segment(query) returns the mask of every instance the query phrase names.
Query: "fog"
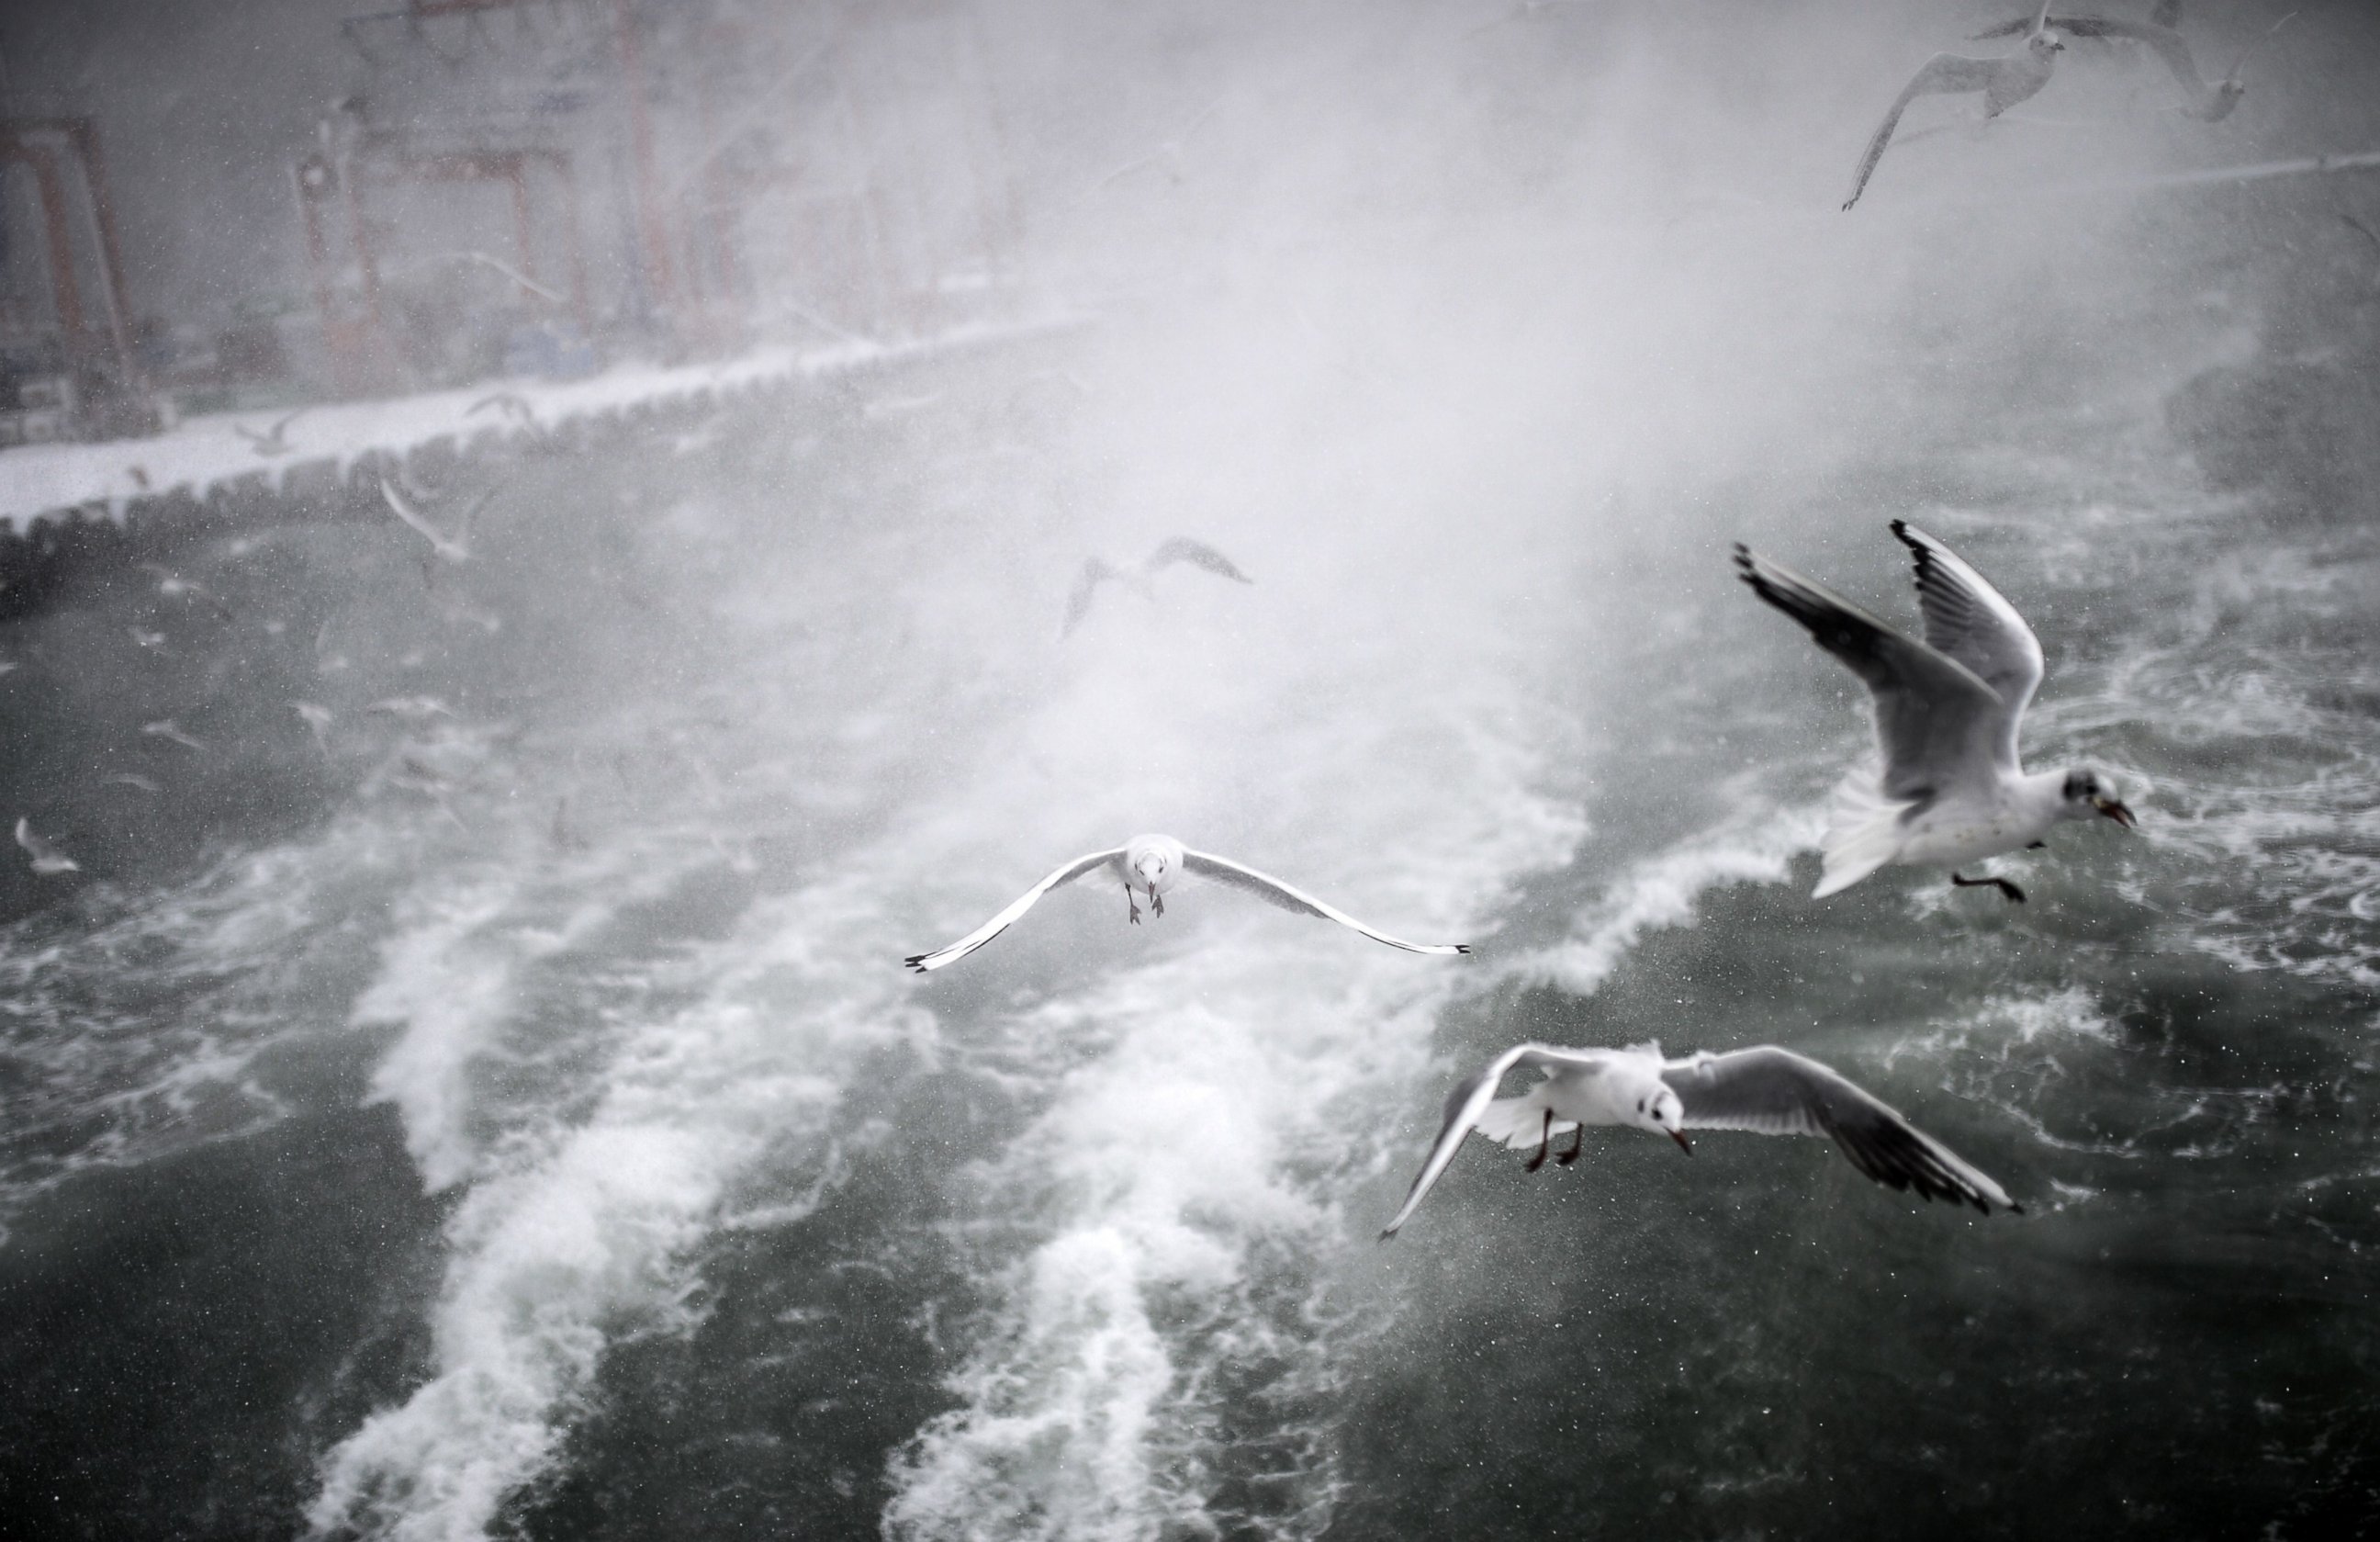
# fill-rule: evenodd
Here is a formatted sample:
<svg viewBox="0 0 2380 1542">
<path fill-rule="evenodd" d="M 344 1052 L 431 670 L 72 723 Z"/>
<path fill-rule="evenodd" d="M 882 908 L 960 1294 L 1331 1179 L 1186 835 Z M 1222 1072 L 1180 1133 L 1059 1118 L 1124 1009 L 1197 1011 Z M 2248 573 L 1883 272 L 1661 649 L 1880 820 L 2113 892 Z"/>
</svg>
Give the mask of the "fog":
<svg viewBox="0 0 2380 1542">
<path fill-rule="evenodd" d="M 391 4 L 104 2 L 0 14 L 7 116 L 96 123 L 137 349 L 67 335 L 30 172 L 6 184 L 0 316 L 22 352 L 223 442 L 228 488 L 150 486 L 159 439 L 24 446 L 112 478 L 0 601 L 1 789 L 82 871 L 8 870 L 0 1285 L 17 1300 L 0 1497 L 63 1529 L 438 1538 L 812 1533 L 917 1538 L 1949 1533 L 2309 1534 L 2369 1495 L 2373 903 L 2372 596 L 2380 187 L 2353 157 L 2380 146 L 2380 15 L 2313 5 L 2250 57 L 2236 113 L 2195 122 L 2147 49 L 2075 38 L 2043 91 L 1985 125 L 1976 95 L 1919 97 L 1854 211 L 1852 169 L 1901 86 L 2007 6 L 1718 0 Z M 2143 820 L 2008 857 L 2023 906 L 1905 870 L 1811 901 L 1827 791 L 1870 742 L 1859 684 L 1735 583 L 1728 546 L 1745 540 L 1910 625 L 1898 516 L 1955 540 L 2038 626 L 2050 664 L 2026 754 L 2104 770 Z M 1689 1163 L 1625 1130 L 1534 1176 L 1475 1140 L 1396 1243 L 1375 1245 L 1460 1074 L 1524 1038 L 1721 1050 L 1775 1040 L 1837 1064 L 2007 1184 L 2030 1213 L 1984 1220 L 1879 1189 L 1821 1143 L 1715 1133 Z M 965 934 L 1057 863 L 1153 829 L 1283 875 L 1401 937 L 1468 941 L 1470 959 L 1415 958 L 1205 882 L 1128 921 L 1105 878 L 1056 890 L 979 954 L 918 979 L 899 960 Z M 2191 0 L 2180 25 L 2211 76 L 2289 10 Z M 1106 586 L 1068 623 L 1087 559 L 1126 567 L 1184 535 L 1224 552 L 1248 584 L 1182 565 Z M 463 561 L 431 552 L 392 500 L 454 525 L 484 495 Z M 96 212 L 50 250 L 95 272 Z M 565 411 L 574 381 L 630 405 Z"/>
</svg>

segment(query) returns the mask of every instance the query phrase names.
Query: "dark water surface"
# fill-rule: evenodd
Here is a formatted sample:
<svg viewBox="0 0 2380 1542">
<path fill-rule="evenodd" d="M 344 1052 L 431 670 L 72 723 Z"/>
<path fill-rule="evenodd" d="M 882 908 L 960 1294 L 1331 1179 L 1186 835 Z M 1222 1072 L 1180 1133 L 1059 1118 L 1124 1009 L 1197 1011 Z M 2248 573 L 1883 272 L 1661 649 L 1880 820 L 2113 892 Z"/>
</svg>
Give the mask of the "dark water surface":
<svg viewBox="0 0 2380 1542">
<path fill-rule="evenodd" d="M 2081 426 L 2030 399 L 1779 475 L 1453 489 L 1327 455 L 1278 509 L 1199 515 L 1199 499 L 1087 516 L 1117 485 L 1073 460 L 1034 371 L 1097 370 L 1065 341 L 857 384 L 580 460 L 505 465 L 482 562 L 431 576 L 394 523 L 212 539 L 181 554 L 231 613 L 178 612 L 126 574 L 6 628 L 10 793 L 91 871 L 62 881 L 9 874 L 0 1036 L 0 1506 L 20 1536 L 2343 1536 L 2380 1516 L 2371 1032 L 2380 957 L 2380 552 L 2369 528 L 2207 492 L 2146 399 Z M 1905 617 L 1895 515 L 1953 542 L 2034 620 L 2052 670 L 2026 740 L 2034 765 L 2089 759 L 2116 776 L 2143 829 L 2070 828 L 2005 870 L 2028 905 L 1899 870 L 1812 903 L 1818 811 L 1867 732 L 1851 681 L 1729 581 L 1724 543 L 1737 535 Z M 2007 1184 L 2027 1213 L 1987 1220 L 1874 1187 L 1822 1143 L 1712 1133 L 1688 1162 L 1665 1143 L 1598 1131 L 1578 1167 L 1536 1173 L 1475 1142 L 1393 1245 L 1371 1240 L 1417 1164 L 1449 1079 L 1517 1038 L 1688 1049 L 1785 1041 L 1855 1075 Z M 1468 964 L 1411 957 L 1198 887 L 1135 929 L 1103 885 L 1061 891 L 980 956 L 918 981 L 897 960 L 966 929 L 1056 861 L 1153 827 L 1285 874 L 1401 934 L 1472 938 Z M 1258 578 L 1244 590 L 1175 572 L 1056 641 L 1066 580 L 1087 549 L 1128 557 L 1180 527 L 1215 538 Z M 169 658 L 117 641 L 135 622 L 169 631 Z M 202 751 L 138 732 L 170 710 Z M 319 747 L 293 700 L 335 713 Z"/>
</svg>

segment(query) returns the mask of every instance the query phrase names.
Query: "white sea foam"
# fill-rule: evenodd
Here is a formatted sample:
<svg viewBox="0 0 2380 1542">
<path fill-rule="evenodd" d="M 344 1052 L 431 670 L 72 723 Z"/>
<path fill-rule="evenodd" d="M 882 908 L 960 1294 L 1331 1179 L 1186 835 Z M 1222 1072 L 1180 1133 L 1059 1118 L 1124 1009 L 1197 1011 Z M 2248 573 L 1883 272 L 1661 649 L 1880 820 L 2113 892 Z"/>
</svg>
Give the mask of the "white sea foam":
<svg viewBox="0 0 2380 1542">
<path fill-rule="evenodd" d="M 400 1540 L 481 1536 L 507 1498 L 547 1467 L 578 1408 L 611 1336 L 625 1327 L 684 1327 L 689 1249 L 709 1232 L 726 1187 L 772 1145 L 816 1138 L 861 1053 L 904 1029 L 896 974 L 869 948 L 883 929 L 864 880 L 847 879 L 759 906 L 729 939 L 697 950 L 672 971 L 680 983 L 702 985 L 696 1003 L 634 1031 L 607 1063 L 601 1097 L 583 1120 L 551 1126 L 540 1140 L 515 1142 L 505 1154 L 513 1168 L 475 1181 L 447 1231 L 452 1260 L 432 1317 L 434 1374 L 403 1402 L 375 1414 L 327 1458 L 309 1522 L 318 1534 L 350 1526 Z"/>
<path fill-rule="evenodd" d="M 1405 958 L 1255 905 L 1227 889 L 1188 886 L 1145 938 L 1160 955 L 985 1024 L 969 1063 L 1041 1110 L 1023 1135 L 969 1175 L 953 1243 L 979 1252 L 991 1300 L 948 1385 L 961 1406 L 929 1424 L 895 1463 L 885 1529 L 895 1537 L 1130 1537 L 1245 1528 L 1263 1535 L 1309 1536 L 1327 1524 L 1338 1482 L 1324 1417 L 1301 1420 L 1296 1409 L 1331 1386 L 1353 1330 L 1318 1300 L 1321 1258 L 1378 1223 L 1342 1212 L 1343 1192 L 1385 1161 L 1392 1136 L 1378 1116 L 1425 1080 L 1438 1011 L 1479 981 L 1466 964 Z M 1584 829 L 1574 811 L 1538 795 L 1543 754 L 1512 731 L 1530 719 L 1511 700 L 1407 707 L 1395 722 L 1364 710 L 1305 720 L 1302 777 L 1230 850 L 1309 881 L 1373 919 L 1415 935 L 1463 935 L 1522 874 L 1565 862 Z M 1229 1427 L 1228 1403 L 1261 1385 L 1273 1417 L 1259 1439 Z M 1229 705 L 1231 674 L 1169 699 L 1177 722 Z M 1253 1510 L 1222 1511 L 1217 1491 L 1233 1481 L 1265 1494 Z M 1230 783 L 1235 749 L 1209 741 L 1205 771 Z M 1195 926 L 1196 946 L 1181 952 L 1173 939 Z M 1078 911 L 1043 925 L 1086 925 Z M 1327 808 L 1322 829 L 1297 811 Z"/>
<path fill-rule="evenodd" d="M 1823 808 L 1781 807 L 1758 792 L 1754 776 L 1742 774 L 1713 799 L 1718 805 L 1736 810 L 1721 823 L 1632 864 L 1613 881 L 1603 897 L 1579 916 L 1569 939 L 1514 962 L 1507 968 L 1526 977 L 1549 979 L 1581 996 L 1595 992 L 1648 932 L 1694 924 L 1701 897 L 1713 890 L 1741 883 L 1776 883 L 1786 879 L 1793 856 L 1815 848 L 1825 823 Z"/>
</svg>

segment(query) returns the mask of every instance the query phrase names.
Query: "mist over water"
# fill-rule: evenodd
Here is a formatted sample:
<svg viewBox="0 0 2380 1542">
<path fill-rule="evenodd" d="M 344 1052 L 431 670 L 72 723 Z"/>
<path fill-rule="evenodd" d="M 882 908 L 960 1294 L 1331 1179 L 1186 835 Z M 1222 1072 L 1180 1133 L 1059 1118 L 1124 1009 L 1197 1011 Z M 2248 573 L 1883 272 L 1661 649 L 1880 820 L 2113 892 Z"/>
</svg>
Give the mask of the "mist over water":
<svg viewBox="0 0 2380 1542">
<path fill-rule="evenodd" d="M 176 554 L 225 608 L 175 607 L 137 574 L 93 573 L 0 630 L 8 789 L 87 872 L 0 880 L 0 1506 L 25 1535 L 638 1537 L 771 1532 L 919 1539 L 1243 1536 L 2357 1535 L 2375 1510 L 2372 991 L 2380 965 L 2379 550 L 2360 446 L 2312 442 L 2228 481 L 2179 401 L 2237 370 L 2369 369 L 2380 273 L 2338 215 L 2376 206 L 2366 185 L 2118 188 L 2178 168 L 2371 148 L 2379 33 L 2355 6 L 2312 10 L 2271 46 L 2225 125 L 2174 117 L 2148 62 L 2077 47 L 2022 118 L 1983 130 L 1922 101 L 1854 214 L 1835 208 L 1875 118 L 1925 55 L 1998 18 L 1983 5 L 1237 5 L 1184 10 L 1045 0 L 967 11 L 988 93 L 1014 201 L 1000 276 L 1024 330 L 555 450 L 515 443 L 467 567 L 440 569 L 394 519 L 207 534 Z M 1913 617 L 1894 516 L 1949 540 L 2027 613 L 2049 653 L 2028 763 L 2100 766 L 2142 818 L 1994 863 L 2030 893 L 2021 907 L 1901 868 L 1810 901 L 1828 790 L 1872 740 L 1857 683 L 1731 581 L 1727 543 L 1744 539 L 1904 625 Z M 1694 1156 L 1615 1130 L 1539 1174 L 1475 1141 L 1393 1245 L 1377 1245 L 1459 1075 L 1520 1038 L 1685 1050 L 1780 1042 L 1836 1064 L 2005 1184 L 2028 1213 L 1985 1220 L 1874 1186 L 1823 1143 L 1711 1133 Z M 965 932 L 1058 862 L 1154 829 L 1281 875 L 1402 936 L 1471 941 L 1471 959 L 1416 958 L 1196 882 L 1130 927 L 1104 879 L 1060 889 L 979 955 L 918 978 L 899 960 Z M 1228 552 L 1252 586 L 1172 567 L 1059 629 L 1085 557 L 1131 564 L 1178 533 Z M 930 80 L 945 6 L 834 13 L 854 58 Z M 2193 6 L 2219 60 L 2279 12 Z M 820 15 L 742 18 L 795 55 Z M 67 53 L 9 37 L 15 76 Z M 170 712 L 202 751 L 137 734 Z"/>
</svg>

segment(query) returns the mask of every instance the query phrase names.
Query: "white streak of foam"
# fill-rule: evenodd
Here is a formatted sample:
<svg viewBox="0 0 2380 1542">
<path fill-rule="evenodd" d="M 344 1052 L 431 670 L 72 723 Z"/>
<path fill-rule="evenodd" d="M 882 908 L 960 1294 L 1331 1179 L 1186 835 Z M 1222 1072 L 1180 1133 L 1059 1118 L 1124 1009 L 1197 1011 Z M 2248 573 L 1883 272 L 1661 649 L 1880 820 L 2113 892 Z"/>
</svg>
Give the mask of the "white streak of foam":
<svg viewBox="0 0 2380 1542">
<path fill-rule="evenodd" d="M 1694 924 L 1700 898 L 1711 890 L 1740 883 L 1782 882 L 1796 854 L 1814 848 L 1824 827 L 1824 811 L 1817 807 L 1780 809 L 1740 784 L 1717 794 L 1715 802 L 1744 810 L 1721 824 L 1631 865 L 1596 905 L 1582 915 L 1569 938 L 1553 947 L 1515 960 L 1506 972 L 1552 981 L 1583 997 L 1597 990 L 1647 932 Z"/>
<path fill-rule="evenodd" d="M 401 1542 L 454 1542 L 485 1536 L 508 1498 L 547 1468 L 581 1405 L 611 1335 L 624 1324 L 684 1325 L 689 1251 L 711 1228 L 728 1186 L 776 1143 L 818 1138 L 861 1053 L 915 1026 L 894 999 L 899 978 L 866 948 L 883 924 L 864 877 L 853 877 L 759 906 L 730 940 L 698 950 L 678 969 L 703 992 L 691 1006 L 638 1030 L 607 1068 L 604 1095 L 581 1123 L 554 1130 L 532 1156 L 512 1147 L 520 1167 L 477 1182 L 449 1225 L 449 1270 L 432 1318 L 434 1374 L 404 1402 L 375 1413 L 326 1459 L 308 1520 L 316 1536 L 353 1529 Z"/>
<path fill-rule="evenodd" d="M 1000 1024 L 993 1038 L 1026 1065 L 1000 1070 L 1005 1086 L 1039 1080 L 1045 1106 L 1026 1133 L 972 1176 L 977 1202 L 953 1241 L 985 1247 L 990 1305 L 949 1386 L 961 1406 L 927 1425 L 894 1462 L 884 1529 L 893 1538 L 1136 1538 L 1171 1534 L 1313 1536 L 1326 1526 L 1338 1488 L 1327 1399 L 1355 1329 L 1319 1304 L 1328 1257 L 1351 1240 L 1341 1204 L 1401 1132 L 1377 1116 L 1424 1079 L 1439 1010 L 1480 979 L 1466 965 L 1398 958 L 1207 888 L 1185 892 L 1179 911 L 1197 910 L 1204 945 L 1123 971 Z M 1431 740 L 1457 750 L 1435 775 L 1375 782 L 1366 799 L 1334 802 L 1330 848 L 1391 854 L 1348 885 L 1368 909 L 1457 929 L 1492 906 L 1520 874 L 1567 861 L 1582 829 L 1574 811 L 1536 795 L 1537 755 L 1497 735 L 1507 716 L 1484 708 Z M 1256 1385 L 1268 1410 L 1260 1437 L 1234 1433 L 1231 1414 Z M 1364 724 L 1329 748 L 1366 766 L 1382 763 Z M 1224 1484 L 1264 1493 L 1263 1513 L 1221 1511 L 1215 1494 Z M 1103 1029 L 1104 1052 L 1086 1062 L 1080 1054 L 1085 1022 Z"/>
</svg>

